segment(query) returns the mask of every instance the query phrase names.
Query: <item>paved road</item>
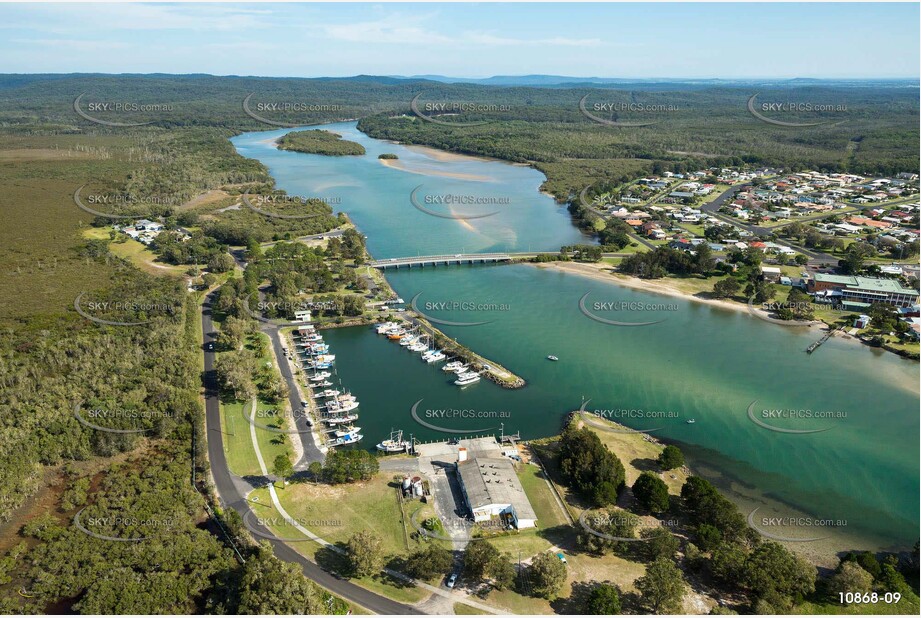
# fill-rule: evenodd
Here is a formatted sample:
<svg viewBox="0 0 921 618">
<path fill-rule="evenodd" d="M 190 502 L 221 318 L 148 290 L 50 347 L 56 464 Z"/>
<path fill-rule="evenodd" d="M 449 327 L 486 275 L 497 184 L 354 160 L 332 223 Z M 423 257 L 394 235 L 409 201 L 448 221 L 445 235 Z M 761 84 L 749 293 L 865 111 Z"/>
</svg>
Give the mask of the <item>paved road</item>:
<svg viewBox="0 0 921 618">
<path fill-rule="evenodd" d="M 248 504 L 235 483 L 227 463 L 223 448 L 223 436 L 221 428 L 217 381 L 214 366 L 214 354 L 210 347 L 214 342 L 214 331 L 211 314 L 212 295 L 208 295 L 202 307 L 202 328 L 204 336 L 204 377 L 206 416 L 206 429 L 210 466 L 216 489 L 222 503 L 245 517 L 250 510 Z M 299 565 L 305 576 L 340 597 L 379 614 L 398 615 L 416 615 L 422 613 L 411 606 L 393 601 L 333 575 L 280 541 L 270 540 L 275 555 L 280 559 Z M 269 535 L 268 530 L 256 524 L 258 519 L 251 515 L 248 521 L 258 530 Z"/>
<path fill-rule="evenodd" d="M 280 371 L 287 384 L 289 393 L 288 397 L 292 412 L 296 419 L 295 425 L 298 431 L 297 436 L 303 445 L 303 455 L 300 461 L 296 462 L 294 466 L 296 470 L 306 469 L 313 462 L 325 462 L 325 456 L 316 445 L 311 428 L 307 425 L 306 418 L 302 415 L 296 414 L 302 407 L 295 377 L 291 369 L 291 365 L 286 358 L 278 325 L 266 323 L 261 323 L 260 330 L 269 336 Z"/>
</svg>

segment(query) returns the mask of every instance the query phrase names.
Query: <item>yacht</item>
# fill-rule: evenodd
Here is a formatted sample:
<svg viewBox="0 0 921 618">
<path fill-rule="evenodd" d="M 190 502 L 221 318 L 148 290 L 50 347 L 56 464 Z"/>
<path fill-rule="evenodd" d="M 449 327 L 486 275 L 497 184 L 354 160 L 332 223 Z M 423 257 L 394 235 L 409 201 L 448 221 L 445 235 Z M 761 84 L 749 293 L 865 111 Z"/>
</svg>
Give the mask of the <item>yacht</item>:
<svg viewBox="0 0 921 618">
<path fill-rule="evenodd" d="M 413 335 L 406 335 L 399 340 L 399 345 L 406 347 L 412 345 L 418 341 L 417 337 Z"/>
<path fill-rule="evenodd" d="M 452 361 L 445 364 L 442 368 L 443 371 L 450 372 L 456 371 L 464 366 L 463 362 L 459 361 Z"/>
<path fill-rule="evenodd" d="M 427 345 L 421 341 L 416 341 L 418 342 L 411 344 L 413 345 L 408 346 L 408 349 L 413 352 L 423 352 L 427 350 Z"/>
<path fill-rule="evenodd" d="M 396 329 L 391 331 L 387 334 L 387 338 L 391 340 L 400 340 L 406 333 L 405 329 L 401 328 Z"/>
<path fill-rule="evenodd" d="M 686 421 L 687 424 L 692 424 L 696 423 L 696 420 L 692 418 Z"/>
<path fill-rule="evenodd" d="M 335 390 L 325 390 L 315 394 L 314 397 L 316 399 L 327 397 L 335 397 L 339 395 L 341 391 Z"/>
<path fill-rule="evenodd" d="M 310 381 L 315 382 L 320 382 L 325 380 L 326 378 L 331 377 L 330 372 L 323 372 L 317 373 L 309 378 Z"/>
<path fill-rule="evenodd" d="M 423 358 L 427 363 L 431 363 L 438 362 L 446 358 L 445 354 L 439 350 L 435 350 L 430 354 L 426 357 Z"/>
<path fill-rule="evenodd" d="M 556 356 L 552 355 L 548 355 L 547 358 L 548 360 L 553 361 L 557 361 L 560 359 Z"/>
<path fill-rule="evenodd" d="M 463 386 L 471 384 L 477 382 L 481 379 L 479 375 L 475 373 L 466 373 L 458 376 L 458 378 L 454 383 L 459 386 Z"/>
<path fill-rule="evenodd" d="M 351 433 L 357 433 L 361 431 L 361 427 L 355 427 L 354 425 L 350 425 L 339 429 L 334 429 L 332 432 L 334 436 L 339 437 L 343 437 Z"/>
<path fill-rule="evenodd" d="M 376 445 L 376 448 L 381 451 L 390 453 L 397 452 L 402 452 L 409 449 L 409 442 L 402 439 L 403 434 L 402 430 L 394 431 L 392 429 L 390 438 Z"/>
<path fill-rule="evenodd" d="M 461 364 L 461 365 L 457 367 L 453 370 L 457 375 L 470 372 L 470 366 Z"/>
<path fill-rule="evenodd" d="M 390 331 L 398 327 L 398 324 L 395 322 L 388 322 L 377 325 L 376 330 L 377 334 L 386 334 Z"/>
</svg>

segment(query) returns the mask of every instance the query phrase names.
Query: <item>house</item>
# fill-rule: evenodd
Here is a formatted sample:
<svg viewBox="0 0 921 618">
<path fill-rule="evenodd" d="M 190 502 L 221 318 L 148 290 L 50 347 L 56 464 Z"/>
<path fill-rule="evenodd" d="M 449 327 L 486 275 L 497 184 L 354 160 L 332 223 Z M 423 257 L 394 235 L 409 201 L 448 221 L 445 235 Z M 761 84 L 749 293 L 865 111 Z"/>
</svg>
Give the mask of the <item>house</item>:
<svg viewBox="0 0 921 618">
<path fill-rule="evenodd" d="M 473 516 L 475 522 L 489 521 L 497 517 L 519 529 L 532 528 L 536 526 L 537 517 L 519 480 L 513 464 L 509 459 L 500 457 L 475 457 L 467 460 L 466 450 L 461 450 L 456 465 L 461 488 L 465 503 Z"/>
<path fill-rule="evenodd" d="M 764 280 L 772 282 L 780 282 L 782 274 L 781 269 L 777 267 L 765 266 L 761 266 L 761 273 L 764 279 Z"/>
<path fill-rule="evenodd" d="M 845 221 L 854 225 L 870 227 L 880 229 L 888 229 L 894 226 L 891 222 L 879 221 L 863 217 L 852 216 Z"/>
<path fill-rule="evenodd" d="M 311 312 L 308 310 L 299 310 L 294 312 L 295 321 L 300 322 L 307 322 L 311 321 Z"/>
<path fill-rule="evenodd" d="M 647 237 L 651 238 L 655 240 L 663 240 L 668 236 L 662 229 L 656 228 L 647 232 Z"/>
<path fill-rule="evenodd" d="M 678 191 L 674 191 L 669 194 L 669 197 L 682 199 L 691 198 L 695 196 L 692 192 Z"/>
</svg>

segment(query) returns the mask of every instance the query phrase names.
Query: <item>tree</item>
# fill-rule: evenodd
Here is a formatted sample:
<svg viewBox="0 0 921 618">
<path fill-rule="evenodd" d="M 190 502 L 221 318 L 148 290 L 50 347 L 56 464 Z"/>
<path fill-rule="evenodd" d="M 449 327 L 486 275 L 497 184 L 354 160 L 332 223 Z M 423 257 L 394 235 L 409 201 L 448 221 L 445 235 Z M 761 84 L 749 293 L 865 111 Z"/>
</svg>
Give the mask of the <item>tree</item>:
<svg viewBox="0 0 921 618">
<path fill-rule="evenodd" d="M 563 431 L 560 443 L 560 464 L 563 475 L 568 483 L 599 506 L 606 506 L 615 503 L 619 493 L 625 485 L 625 473 L 623 465 L 614 453 L 610 452 L 595 433 L 586 428 L 576 429 L 572 426 Z"/>
<path fill-rule="evenodd" d="M 227 253 L 221 252 L 212 255 L 208 262 L 208 270 L 214 273 L 221 273 L 229 271 L 233 269 L 235 265 L 235 261 L 231 255 Z"/>
<path fill-rule="evenodd" d="M 476 541 L 468 543 L 463 554 L 463 571 L 465 578 L 471 579 L 477 581 L 483 581 L 489 574 L 493 563 L 501 557 L 500 553 L 492 544 L 487 541 Z"/>
<path fill-rule="evenodd" d="M 617 615 L 621 613 L 621 602 L 619 589 L 616 586 L 608 584 L 600 584 L 591 591 L 585 606 L 585 615 Z"/>
<path fill-rule="evenodd" d="M 530 583 L 531 593 L 535 596 L 551 600 L 556 597 L 566 579 L 566 568 L 558 556 L 551 552 L 543 552 L 534 557 L 528 569 L 528 578 Z"/>
<path fill-rule="evenodd" d="M 645 574 L 634 582 L 641 595 L 643 603 L 654 613 L 679 613 L 683 596 L 685 591 L 685 585 L 681 573 L 672 560 L 660 558 L 648 566 Z"/>
<path fill-rule="evenodd" d="M 829 578 L 827 584 L 827 590 L 834 600 L 838 600 L 840 593 L 845 593 L 849 592 L 858 593 L 864 593 L 872 591 L 873 579 L 872 575 L 865 570 L 858 564 L 852 561 L 845 561 L 841 563 L 838 571 Z"/>
<path fill-rule="evenodd" d="M 645 471 L 638 478 L 633 487 L 633 493 L 637 500 L 643 508 L 655 514 L 665 512 L 669 507 L 669 495 L 667 485 L 658 476 L 651 472 Z"/>
<path fill-rule="evenodd" d="M 332 613 L 332 609 L 326 604 L 323 591 L 304 577 L 299 567 L 293 564 L 279 560 L 274 556 L 270 545 L 264 540 L 259 545 L 254 555 L 249 556 L 242 568 L 243 572 L 238 586 L 239 602 L 237 607 L 227 613 L 239 614 L 260 615 L 322 614 Z M 344 614 L 344 609 L 336 612 Z"/>
<path fill-rule="evenodd" d="M 376 574 L 383 566 L 384 558 L 381 539 L 366 529 L 351 536 L 347 542 L 346 549 L 346 555 L 351 572 L 357 577 L 364 577 Z"/>
<path fill-rule="evenodd" d="M 286 479 L 294 473 L 293 466 L 287 454 L 285 453 L 277 455 L 273 463 L 273 473 L 286 484 Z"/>
<path fill-rule="evenodd" d="M 664 528 L 658 527 L 644 529 L 641 533 L 641 537 L 645 542 L 641 544 L 641 550 L 647 560 L 652 561 L 662 558 L 673 559 L 679 547 L 679 539 Z"/>
<path fill-rule="evenodd" d="M 722 279 L 714 284 L 713 293 L 718 298 L 728 298 L 736 295 L 741 288 L 741 284 L 735 277 L 729 276 L 728 278 Z"/>
<path fill-rule="evenodd" d="M 761 544 L 753 550 L 746 559 L 742 574 L 742 581 L 757 598 L 775 592 L 783 597 L 792 598 L 809 594 L 815 590 L 816 568 L 777 543 L 769 541 Z"/>
<path fill-rule="evenodd" d="M 682 451 L 677 446 L 671 445 L 667 445 L 660 454 L 657 460 L 660 467 L 664 470 L 671 470 L 677 468 L 682 467 L 685 463 Z"/>
<path fill-rule="evenodd" d="M 308 468 L 308 472 L 314 481 L 318 481 L 322 478 L 323 466 L 320 462 L 314 461 L 309 464 Z"/>
<path fill-rule="evenodd" d="M 424 547 L 412 553 L 407 560 L 407 571 L 412 577 L 423 579 L 428 579 L 438 574 L 445 573 L 452 567 L 453 561 L 453 556 L 451 551 L 434 543 L 427 543 Z"/>
</svg>

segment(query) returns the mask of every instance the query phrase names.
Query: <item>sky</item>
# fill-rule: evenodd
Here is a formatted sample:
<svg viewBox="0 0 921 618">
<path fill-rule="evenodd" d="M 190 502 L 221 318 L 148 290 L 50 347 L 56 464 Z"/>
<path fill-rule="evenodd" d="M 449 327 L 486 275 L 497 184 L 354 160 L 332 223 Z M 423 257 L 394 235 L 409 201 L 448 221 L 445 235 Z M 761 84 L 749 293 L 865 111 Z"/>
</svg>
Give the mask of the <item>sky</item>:
<svg viewBox="0 0 921 618">
<path fill-rule="evenodd" d="M 655 78 L 919 78 L 919 3 L 815 4 L 778 3 L 650 4 L 432 4 L 376 3 L 329 4 L 167 3 L 105 4 L 14 4 L 0 4 L 0 73 L 197 73 L 296 77 L 435 74 L 457 77 L 540 74 L 592 77 Z"/>
</svg>

